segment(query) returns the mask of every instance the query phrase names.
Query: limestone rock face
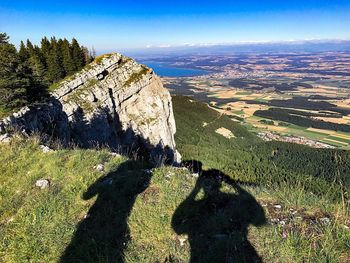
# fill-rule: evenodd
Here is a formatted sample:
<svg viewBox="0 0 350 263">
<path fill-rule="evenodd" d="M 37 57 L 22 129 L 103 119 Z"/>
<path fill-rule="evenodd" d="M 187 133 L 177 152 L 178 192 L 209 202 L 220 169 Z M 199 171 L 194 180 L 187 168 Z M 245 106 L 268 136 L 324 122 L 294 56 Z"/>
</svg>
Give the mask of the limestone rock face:
<svg viewBox="0 0 350 263">
<path fill-rule="evenodd" d="M 162 86 L 161 81 L 152 70 L 118 53 L 101 56 L 81 71 L 68 79 L 61 82 L 58 88 L 53 92 L 52 97 L 47 104 L 23 109 L 19 112 L 0 122 L 0 133 L 6 132 L 11 125 L 26 129 L 27 132 L 39 131 L 47 134 L 50 132 L 67 141 L 72 141 L 83 147 L 92 147 L 98 145 L 107 145 L 113 149 L 124 148 L 141 152 L 145 151 L 149 152 L 153 162 L 158 163 L 165 159 L 176 162 L 180 162 L 180 156 L 176 150 L 174 136 L 176 129 L 170 93 Z"/>
</svg>

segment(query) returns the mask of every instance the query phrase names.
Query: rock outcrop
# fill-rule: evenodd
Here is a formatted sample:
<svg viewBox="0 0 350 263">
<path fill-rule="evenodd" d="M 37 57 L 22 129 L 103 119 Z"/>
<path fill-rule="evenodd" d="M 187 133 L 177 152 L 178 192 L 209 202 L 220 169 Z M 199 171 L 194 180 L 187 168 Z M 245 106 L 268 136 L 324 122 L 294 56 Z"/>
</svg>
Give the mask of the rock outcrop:
<svg viewBox="0 0 350 263">
<path fill-rule="evenodd" d="M 180 156 L 176 150 L 174 136 L 176 129 L 170 94 L 162 85 L 161 81 L 152 70 L 127 57 L 115 53 L 98 57 L 94 62 L 87 66 L 80 72 L 58 84 L 50 99 L 45 103 L 25 108 L 0 122 L 0 133 L 4 133 L 14 129 L 24 130 L 28 133 L 38 132 L 59 138 L 65 143 L 73 142 L 82 147 L 92 147 L 98 145 L 107 145 L 114 149 L 125 149 L 142 152 L 147 151 L 150 155 L 153 162 L 158 163 L 165 159 L 175 162 L 180 162 Z"/>
</svg>

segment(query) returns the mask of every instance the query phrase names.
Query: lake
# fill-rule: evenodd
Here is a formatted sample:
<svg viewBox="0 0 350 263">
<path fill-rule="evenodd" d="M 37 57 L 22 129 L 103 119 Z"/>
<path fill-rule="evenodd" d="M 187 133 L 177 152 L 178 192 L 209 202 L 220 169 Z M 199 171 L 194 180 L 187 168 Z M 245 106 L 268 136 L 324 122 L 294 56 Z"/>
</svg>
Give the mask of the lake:
<svg viewBox="0 0 350 263">
<path fill-rule="evenodd" d="M 186 77 L 203 75 L 208 74 L 208 71 L 204 70 L 197 69 L 183 68 L 174 67 L 166 63 L 163 63 L 151 61 L 144 61 L 142 63 L 153 69 L 156 74 L 163 77 Z"/>
</svg>

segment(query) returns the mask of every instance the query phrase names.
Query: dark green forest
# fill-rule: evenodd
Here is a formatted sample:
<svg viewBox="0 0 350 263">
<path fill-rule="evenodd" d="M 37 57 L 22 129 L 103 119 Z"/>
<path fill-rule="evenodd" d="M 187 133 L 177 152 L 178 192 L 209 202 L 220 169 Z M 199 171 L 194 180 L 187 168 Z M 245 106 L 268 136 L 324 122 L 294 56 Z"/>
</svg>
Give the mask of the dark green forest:
<svg viewBox="0 0 350 263">
<path fill-rule="evenodd" d="M 232 121 L 227 117 L 209 108 L 206 104 L 199 102 L 191 102 L 189 98 L 175 95 L 173 99 L 175 117 L 177 125 L 176 141 L 178 149 L 181 153 L 184 160 L 197 160 L 203 163 L 205 169 L 217 169 L 237 180 L 250 184 L 254 184 L 271 187 L 295 187 L 296 182 L 303 182 L 303 189 L 330 199 L 339 199 L 344 193 L 344 189 L 350 189 L 350 164 L 349 151 L 333 149 L 316 149 L 306 146 L 275 141 L 271 142 L 266 142 L 260 139 L 240 125 Z M 228 139 L 214 131 L 221 127 L 228 129 L 235 135 L 235 139 Z M 204 122 L 209 124 L 203 127 Z"/>
<path fill-rule="evenodd" d="M 316 114 L 308 112 L 305 112 L 287 109 L 277 108 L 270 108 L 267 110 L 257 110 L 253 115 L 264 118 L 291 123 L 297 125 L 304 127 L 309 127 L 321 129 L 325 129 L 337 131 L 350 132 L 350 126 L 345 124 L 339 124 L 325 121 L 313 118 L 313 116 L 329 117 L 330 116 L 334 117 L 334 116 L 338 117 L 339 115 L 334 115 L 320 113 Z"/>
<path fill-rule="evenodd" d="M 0 116 L 17 109 L 22 106 L 44 99 L 48 93 L 48 89 L 50 85 L 78 71 L 93 60 L 94 55 L 94 51 L 90 51 L 85 47 L 79 44 L 77 40 L 73 38 L 72 40 L 51 38 L 43 37 L 39 45 L 34 45 L 30 40 L 22 41 L 18 49 L 9 41 L 9 36 L 5 33 L 0 33 Z"/>
</svg>

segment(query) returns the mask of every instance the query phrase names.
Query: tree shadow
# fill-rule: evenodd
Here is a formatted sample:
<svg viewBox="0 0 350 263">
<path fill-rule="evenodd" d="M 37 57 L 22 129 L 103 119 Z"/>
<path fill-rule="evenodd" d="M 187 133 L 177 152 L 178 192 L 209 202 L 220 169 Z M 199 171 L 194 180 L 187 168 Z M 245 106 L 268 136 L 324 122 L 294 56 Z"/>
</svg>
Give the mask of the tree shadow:
<svg viewBox="0 0 350 263">
<path fill-rule="evenodd" d="M 130 232 L 127 221 L 137 196 L 147 188 L 150 182 L 151 174 L 142 170 L 140 162 L 132 161 L 127 161 L 118 167 L 118 169 L 100 178 L 86 190 L 83 196 L 83 200 L 88 200 L 97 195 L 97 199 L 85 217 L 79 224 L 73 238 L 60 259 L 60 263 L 75 262 L 124 262 L 123 251 L 130 239 Z"/>
<path fill-rule="evenodd" d="M 194 172 L 199 174 L 195 187 L 186 199 L 179 205 L 174 214 L 172 220 L 172 226 L 176 233 L 180 235 L 186 234 L 191 248 L 191 257 L 190 262 L 262 262 L 262 260 L 248 239 L 248 225 L 261 226 L 266 223 L 266 217 L 263 209 L 251 194 L 246 191 L 232 179 L 220 171 L 214 169 L 203 171 L 201 162 L 192 160 L 185 163 Z M 223 192 L 220 189 L 224 182 L 233 188 L 234 193 Z"/>
</svg>

